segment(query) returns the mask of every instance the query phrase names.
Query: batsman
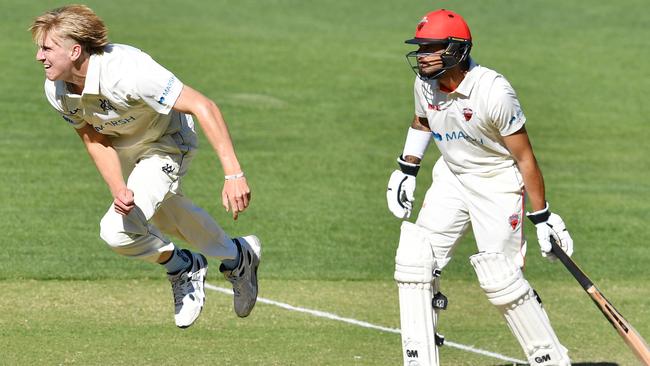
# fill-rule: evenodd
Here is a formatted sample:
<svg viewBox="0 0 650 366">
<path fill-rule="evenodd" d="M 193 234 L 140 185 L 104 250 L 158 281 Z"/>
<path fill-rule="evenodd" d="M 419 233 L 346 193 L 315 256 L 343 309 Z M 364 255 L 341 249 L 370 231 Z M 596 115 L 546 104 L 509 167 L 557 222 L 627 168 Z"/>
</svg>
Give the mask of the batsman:
<svg viewBox="0 0 650 366">
<path fill-rule="evenodd" d="M 469 260 L 488 299 L 502 315 L 521 346 L 530 364 L 536 366 L 571 365 L 567 350 L 559 341 L 550 323 L 539 296 L 522 274 L 527 247 L 522 222 L 525 214 L 536 227 L 538 240 L 543 256 L 552 259 L 550 237 L 554 238 L 569 255 L 573 252 L 573 243 L 561 217 L 551 212 L 545 196 L 544 181 L 525 128 L 526 119 L 514 90 L 507 80 L 497 72 L 477 64 L 470 56 L 472 38 L 469 27 L 459 14 L 443 9 L 427 13 L 416 26 L 415 37 L 405 42 L 419 48 L 407 54 L 407 60 L 416 74 L 414 85 L 415 115 L 406 136 L 403 152 L 397 159 L 399 167 L 390 177 L 387 190 L 387 200 L 390 211 L 399 219 L 409 219 L 413 208 L 416 179 L 425 150 L 432 138 L 442 154 L 433 167 L 433 179 L 415 223 L 402 222 L 394 276 L 398 285 L 404 365 L 438 366 L 439 362 L 438 346 L 443 344 L 443 337 L 437 333 L 439 312 L 447 307 L 447 299 L 441 292 L 441 276 L 462 236 L 471 226 L 478 250 Z M 532 212 L 525 212 L 526 195 Z"/>
</svg>

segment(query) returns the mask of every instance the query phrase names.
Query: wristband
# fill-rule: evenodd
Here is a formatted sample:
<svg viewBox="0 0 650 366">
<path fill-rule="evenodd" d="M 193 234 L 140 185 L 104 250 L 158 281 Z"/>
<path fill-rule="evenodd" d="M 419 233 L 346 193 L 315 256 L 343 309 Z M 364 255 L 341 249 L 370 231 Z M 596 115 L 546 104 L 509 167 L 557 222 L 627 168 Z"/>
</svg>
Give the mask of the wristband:
<svg viewBox="0 0 650 366">
<path fill-rule="evenodd" d="M 402 172 L 407 175 L 416 176 L 420 168 L 420 164 L 416 164 L 407 162 L 405 160 L 404 161 L 402 156 L 401 156 L 397 158 L 397 160 L 398 164 Z"/>
<path fill-rule="evenodd" d="M 409 127 L 403 151 L 402 156 L 406 156 L 410 155 L 416 157 L 421 160 L 430 141 L 432 134 L 430 131 L 425 131 L 419 130 Z"/>
<path fill-rule="evenodd" d="M 237 173 L 232 175 L 225 175 L 225 180 L 232 180 L 244 177 L 244 173 L 242 172 Z"/>
<path fill-rule="evenodd" d="M 531 213 L 527 212 L 526 215 L 535 225 L 546 222 L 549 219 L 550 215 L 549 206 L 548 202 L 545 202 L 545 208 L 541 210 L 537 211 Z"/>
</svg>

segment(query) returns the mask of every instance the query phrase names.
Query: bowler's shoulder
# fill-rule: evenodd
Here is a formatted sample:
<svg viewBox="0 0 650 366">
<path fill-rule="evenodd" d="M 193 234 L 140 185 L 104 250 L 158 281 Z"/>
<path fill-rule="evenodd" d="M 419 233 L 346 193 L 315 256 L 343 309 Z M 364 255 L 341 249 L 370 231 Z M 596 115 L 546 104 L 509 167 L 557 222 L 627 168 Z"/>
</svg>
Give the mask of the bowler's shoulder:
<svg viewBox="0 0 650 366">
<path fill-rule="evenodd" d="M 104 48 L 104 52 L 95 56 L 99 59 L 103 66 L 117 65 L 128 62 L 143 56 L 144 54 L 141 50 L 132 46 L 121 44 L 109 44 Z"/>
<path fill-rule="evenodd" d="M 143 67 L 152 58 L 138 48 L 129 45 L 121 44 L 109 44 L 104 49 L 103 54 L 94 55 L 95 59 L 99 64 L 99 75 L 101 83 L 104 87 L 113 88 L 119 85 L 126 87 L 132 83 L 142 72 Z"/>
</svg>

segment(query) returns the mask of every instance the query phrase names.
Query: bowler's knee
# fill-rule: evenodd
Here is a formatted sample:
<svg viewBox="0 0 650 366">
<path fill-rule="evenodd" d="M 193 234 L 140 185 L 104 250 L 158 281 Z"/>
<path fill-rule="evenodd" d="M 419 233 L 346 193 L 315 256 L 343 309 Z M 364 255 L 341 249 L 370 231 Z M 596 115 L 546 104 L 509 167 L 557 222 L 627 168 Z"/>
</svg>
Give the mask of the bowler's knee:
<svg viewBox="0 0 650 366">
<path fill-rule="evenodd" d="M 109 210 L 100 221 L 100 236 L 107 244 L 113 248 L 117 248 L 123 246 L 133 243 L 137 238 L 146 234 L 147 233 L 146 222 L 143 222 L 139 216 L 136 208 L 129 215 L 125 216 L 119 214 L 112 209 Z"/>
</svg>

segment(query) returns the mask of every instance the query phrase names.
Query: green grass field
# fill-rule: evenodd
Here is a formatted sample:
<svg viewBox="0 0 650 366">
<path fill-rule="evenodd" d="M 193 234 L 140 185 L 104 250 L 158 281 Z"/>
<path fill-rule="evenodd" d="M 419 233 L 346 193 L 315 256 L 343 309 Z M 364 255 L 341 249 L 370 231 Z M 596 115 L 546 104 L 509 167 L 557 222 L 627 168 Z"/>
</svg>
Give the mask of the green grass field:
<svg viewBox="0 0 650 366">
<path fill-rule="evenodd" d="M 185 82 L 213 98 L 222 109 L 253 191 L 252 206 L 235 223 L 220 206 L 222 171 L 205 139 L 183 190 L 234 235 L 255 232 L 264 242 L 260 297 L 392 328 L 399 328 L 397 290 L 391 276 L 400 223 L 386 209 L 384 191 L 413 113 L 412 76 L 403 55 L 412 49 L 403 43 L 424 13 L 443 6 L 463 14 L 474 34 L 473 56 L 479 62 L 504 74 L 516 89 L 528 119 L 528 130 L 545 177 L 550 207 L 565 219 L 576 244 L 575 260 L 646 339 L 650 336 L 649 276 L 650 162 L 647 91 L 650 87 L 649 9 L 646 0 L 517 2 L 513 1 L 295 1 L 91 1 L 86 2 L 108 23 L 112 42 L 131 44 L 146 51 Z M 401 365 L 400 340 L 397 334 L 364 328 L 260 303 L 247 320 L 234 316 L 230 296 L 210 291 L 203 315 L 193 327 L 183 331 L 174 327 L 172 296 L 161 267 L 125 259 L 113 253 L 98 237 L 98 223 L 112 199 L 74 132 L 49 106 L 43 94 L 43 74 L 27 29 L 34 17 L 62 2 L 0 0 L 0 105 L 1 227 L 0 276 L 0 365 Z M 526 276 L 541 295 L 557 333 L 577 365 L 637 365 L 634 356 L 560 263 L 550 264 L 539 256 L 536 240 L 530 240 Z M 467 235 L 443 276 L 443 290 L 451 300 L 439 327 L 449 341 L 523 360 L 523 353 L 478 286 L 467 258 L 476 251 L 471 235 Z M 450 347 L 441 348 L 442 365 L 504 365 L 512 363 Z M 439 153 L 433 147 L 426 156 L 415 196 L 420 204 L 431 179 L 428 172 Z M 226 287 L 213 264 L 208 283 Z M 535 238 L 530 224 L 526 234 Z"/>
</svg>

